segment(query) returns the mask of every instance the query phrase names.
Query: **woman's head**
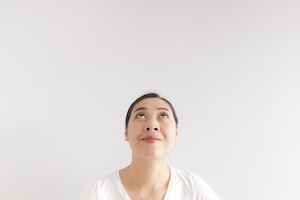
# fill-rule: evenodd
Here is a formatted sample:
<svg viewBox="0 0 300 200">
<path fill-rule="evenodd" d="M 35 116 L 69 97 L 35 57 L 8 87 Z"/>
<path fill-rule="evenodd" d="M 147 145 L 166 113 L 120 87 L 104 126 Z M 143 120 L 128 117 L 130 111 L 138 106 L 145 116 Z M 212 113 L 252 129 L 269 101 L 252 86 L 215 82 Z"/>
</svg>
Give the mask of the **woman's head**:
<svg viewBox="0 0 300 200">
<path fill-rule="evenodd" d="M 145 99 L 150 98 L 157 98 L 162 100 L 166 102 L 170 107 L 172 111 L 174 119 L 176 123 L 177 126 L 178 124 L 178 118 L 175 110 L 171 102 L 164 98 L 159 95 L 160 94 L 154 93 L 146 93 L 135 100 L 130 106 L 127 112 L 125 122 L 125 128 L 129 127 L 128 126 L 129 120 L 131 116 L 132 112 L 133 109 L 136 104 Z"/>
<path fill-rule="evenodd" d="M 144 158 L 148 160 L 161 158 L 165 159 L 175 143 L 177 139 L 178 133 L 178 121 L 176 113 L 171 103 L 167 100 L 161 97 L 155 93 L 147 93 L 134 101 L 129 108 L 126 116 L 125 127 L 125 140 L 129 142 L 132 151 L 135 158 Z"/>
</svg>

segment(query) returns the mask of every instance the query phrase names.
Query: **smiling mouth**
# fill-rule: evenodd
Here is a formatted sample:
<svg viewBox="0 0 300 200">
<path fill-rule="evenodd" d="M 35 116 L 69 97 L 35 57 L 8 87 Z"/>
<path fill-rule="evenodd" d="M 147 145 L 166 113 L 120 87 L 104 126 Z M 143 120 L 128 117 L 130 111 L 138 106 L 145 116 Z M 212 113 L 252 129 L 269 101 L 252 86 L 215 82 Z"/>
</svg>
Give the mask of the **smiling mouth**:
<svg viewBox="0 0 300 200">
<path fill-rule="evenodd" d="M 161 141 L 161 139 L 157 138 L 150 137 L 148 138 L 144 138 L 141 140 L 149 143 L 153 143 Z"/>
</svg>

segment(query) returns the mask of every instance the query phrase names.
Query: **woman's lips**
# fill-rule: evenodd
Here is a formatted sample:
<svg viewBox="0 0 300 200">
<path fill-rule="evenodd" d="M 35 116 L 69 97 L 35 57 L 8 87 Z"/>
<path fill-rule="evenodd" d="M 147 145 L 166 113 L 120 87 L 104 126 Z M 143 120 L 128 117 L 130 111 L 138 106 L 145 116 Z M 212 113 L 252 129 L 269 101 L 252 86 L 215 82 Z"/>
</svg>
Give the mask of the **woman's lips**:
<svg viewBox="0 0 300 200">
<path fill-rule="evenodd" d="M 142 140 L 149 143 L 153 143 L 161 141 L 161 139 L 160 138 L 152 137 L 145 137 L 147 138 L 142 138 Z"/>
</svg>

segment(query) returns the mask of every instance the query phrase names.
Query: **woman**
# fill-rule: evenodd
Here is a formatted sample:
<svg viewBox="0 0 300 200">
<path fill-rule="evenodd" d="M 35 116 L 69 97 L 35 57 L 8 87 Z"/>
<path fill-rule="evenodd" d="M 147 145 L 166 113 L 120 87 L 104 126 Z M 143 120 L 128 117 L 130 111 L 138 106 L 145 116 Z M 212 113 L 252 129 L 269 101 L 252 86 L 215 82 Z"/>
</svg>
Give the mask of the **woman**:
<svg viewBox="0 0 300 200">
<path fill-rule="evenodd" d="M 129 144 L 132 150 L 132 160 L 130 165 L 118 171 L 97 180 L 88 187 L 82 195 L 81 200 L 169 200 L 219 200 L 218 198 L 205 182 L 199 177 L 192 173 L 174 168 L 167 165 L 167 157 L 178 137 L 178 119 L 173 105 L 166 99 L 161 97 L 155 93 L 148 93 L 135 100 L 128 109 L 125 122 L 125 139 Z"/>
</svg>

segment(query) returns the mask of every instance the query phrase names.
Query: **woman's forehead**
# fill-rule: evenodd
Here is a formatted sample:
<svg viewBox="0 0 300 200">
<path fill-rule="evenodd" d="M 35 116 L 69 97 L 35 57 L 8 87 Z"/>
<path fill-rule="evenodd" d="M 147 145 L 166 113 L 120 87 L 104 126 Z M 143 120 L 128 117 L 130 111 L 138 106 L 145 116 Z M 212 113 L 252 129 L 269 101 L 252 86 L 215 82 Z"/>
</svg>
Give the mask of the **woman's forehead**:
<svg viewBox="0 0 300 200">
<path fill-rule="evenodd" d="M 134 111 L 139 108 L 142 107 L 147 108 L 145 109 L 150 108 L 163 108 L 167 109 L 171 111 L 171 108 L 169 104 L 165 101 L 159 98 L 148 98 L 144 99 L 139 102 L 134 106 L 133 111 Z"/>
</svg>

